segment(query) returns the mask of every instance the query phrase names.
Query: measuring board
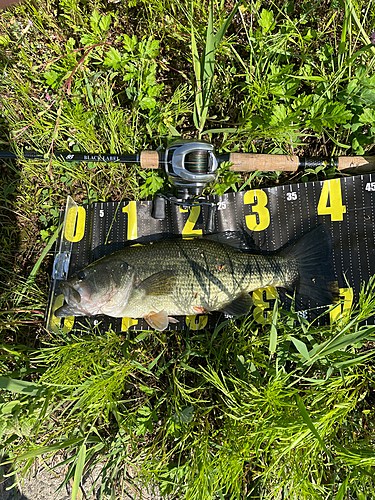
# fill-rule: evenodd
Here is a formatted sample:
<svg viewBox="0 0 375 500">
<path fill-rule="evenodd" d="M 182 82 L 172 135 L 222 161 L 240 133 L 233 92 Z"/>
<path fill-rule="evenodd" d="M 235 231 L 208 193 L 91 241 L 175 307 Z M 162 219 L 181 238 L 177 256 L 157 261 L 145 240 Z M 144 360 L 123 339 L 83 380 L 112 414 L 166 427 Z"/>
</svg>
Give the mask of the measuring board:
<svg viewBox="0 0 375 500">
<path fill-rule="evenodd" d="M 207 201 L 216 205 L 213 233 L 245 230 L 255 249 L 267 254 L 286 246 L 323 222 L 329 227 L 333 238 L 332 264 L 339 287 L 342 303 L 329 312 L 327 307 L 319 307 L 312 301 L 297 295 L 295 307 L 299 314 L 310 321 L 315 319 L 317 325 L 327 324 L 338 319 L 357 302 L 361 288 L 375 273 L 375 173 L 358 176 L 258 189 L 207 197 Z M 53 312 L 63 304 L 63 296 L 59 288 L 60 282 L 94 261 L 129 244 L 144 243 L 163 238 L 182 237 L 203 237 L 208 211 L 207 206 L 197 206 L 190 209 L 167 203 L 166 218 L 158 221 L 152 217 L 152 201 L 134 201 L 95 203 L 90 205 L 78 206 L 69 198 L 66 209 L 63 229 L 53 271 L 46 317 L 46 328 L 51 332 L 84 332 L 96 326 L 101 333 L 110 328 L 117 332 L 129 329 L 150 330 L 149 326 L 143 319 L 113 318 L 105 316 L 56 318 Z M 252 292 L 254 305 L 250 313 L 257 322 L 263 324 L 270 321 L 277 292 L 273 287 Z M 168 329 L 194 329 L 213 328 L 224 319 L 221 312 L 205 315 L 178 317 L 178 324 L 169 324 Z M 292 299 L 279 289 L 279 293 L 284 309 L 290 308 Z M 374 318 L 369 318 L 368 323 L 374 324 Z"/>
</svg>

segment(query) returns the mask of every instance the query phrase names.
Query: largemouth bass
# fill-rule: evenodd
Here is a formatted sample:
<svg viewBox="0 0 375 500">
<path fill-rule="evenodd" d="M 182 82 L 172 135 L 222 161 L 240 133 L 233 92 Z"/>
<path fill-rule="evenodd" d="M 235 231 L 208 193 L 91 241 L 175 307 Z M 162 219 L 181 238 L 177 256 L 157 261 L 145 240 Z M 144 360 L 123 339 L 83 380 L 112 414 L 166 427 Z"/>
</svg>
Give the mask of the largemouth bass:
<svg viewBox="0 0 375 500">
<path fill-rule="evenodd" d="M 60 284 L 65 300 L 65 304 L 54 312 L 57 317 L 103 315 L 118 317 L 144 318 L 150 326 L 160 330 L 167 328 L 169 322 L 175 322 L 174 315 L 191 315 L 220 311 L 235 317 L 248 313 L 252 305 L 250 292 L 260 288 L 279 287 L 302 294 L 322 305 L 326 305 L 335 301 L 336 296 L 331 284 L 334 279 L 330 263 L 332 238 L 328 226 L 320 225 L 285 249 L 270 255 L 260 255 L 243 252 L 224 243 L 207 238 L 185 239 L 166 239 L 143 245 L 130 246 L 99 259 Z"/>
</svg>

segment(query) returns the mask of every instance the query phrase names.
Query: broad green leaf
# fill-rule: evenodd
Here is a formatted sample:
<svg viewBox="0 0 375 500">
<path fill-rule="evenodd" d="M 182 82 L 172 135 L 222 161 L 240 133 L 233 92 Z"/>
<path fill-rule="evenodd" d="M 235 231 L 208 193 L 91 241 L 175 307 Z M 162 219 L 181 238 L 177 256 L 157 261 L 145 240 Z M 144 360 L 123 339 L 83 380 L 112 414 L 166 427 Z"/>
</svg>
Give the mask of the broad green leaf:
<svg viewBox="0 0 375 500">
<path fill-rule="evenodd" d="M 268 9 L 262 9 L 259 21 L 259 24 L 262 28 L 263 33 L 265 34 L 267 33 L 275 27 L 274 18 L 273 13 L 272 12 L 267 10 Z"/>
<path fill-rule="evenodd" d="M 304 358 L 308 361 L 310 360 L 310 356 L 306 345 L 305 343 L 293 337 L 291 337 L 291 340 L 295 346 L 298 351 L 302 356 Z"/>
<path fill-rule="evenodd" d="M 101 30 L 101 31 L 105 32 L 109 30 L 111 23 L 111 14 L 107 14 L 109 15 L 103 15 L 100 20 L 99 22 L 99 26 Z"/>
<path fill-rule="evenodd" d="M 359 119 L 362 123 L 367 124 L 374 124 L 375 122 L 375 110 L 369 109 L 370 108 L 365 108 L 363 112 L 359 117 Z"/>
<path fill-rule="evenodd" d="M 17 410 L 20 406 L 22 401 L 16 400 L 13 401 L 1 404 L 0 405 L 0 414 L 4 414 L 3 415 L 7 414 L 11 414 L 14 409 L 17 408 Z"/>
<path fill-rule="evenodd" d="M 136 337 L 134 341 L 136 342 L 140 342 L 144 340 L 145 338 L 149 337 L 151 332 L 149 331 L 143 331 Z"/>
<path fill-rule="evenodd" d="M 172 419 L 175 423 L 188 423 L 192 421 L 194 417 L 194 408 L 193 406 L 189 406 L 180 411 L 177 411 L 173 414 Z"/>
<path fill-rule="evenodd" d="M 54 84 L 59 77 L 60 75 L 56 72 L 53 70 L 49 72 L 45 72 L 43 75 L 46 80 L 47 85 L 53 87 L 54 85 Z"/>
<path fill-rule="evenodd" d="M 43 395 L 47 392 L 45 388 L 37 384 L 31 382 L 20 380 L 4 377 L 0 377 L 0 388 L 8 390 L 15 393 L 26 394 L 34 396 L 39 395 L 37 396 Z"/>
<path fill-rule="evenodd" d="M 134 35 L 130 38 L 127 34 L 124 34 L 123 39 L 123 46 L 125 50 L 129 52 L 133 52 L 137 44 L 137 39 L 136 35 Z"/>
<path fill-rule="evenodd" d="M 172 125 L 168 125 L 168 128 L 170 132 L 173 137 L 181 137 L 181 135 L 176 128 Z"/>
<path fill-rule="evenodd" d="M 125 65 L 127 60 L 123 58 L 122 54 L 116 48 L 112 47 L 111 47 L 107 53 L 103 62 L 105 66 L 111 67 L 116 70 L 116 69 L 120 69 L 120 68 Z"/>
</svg>

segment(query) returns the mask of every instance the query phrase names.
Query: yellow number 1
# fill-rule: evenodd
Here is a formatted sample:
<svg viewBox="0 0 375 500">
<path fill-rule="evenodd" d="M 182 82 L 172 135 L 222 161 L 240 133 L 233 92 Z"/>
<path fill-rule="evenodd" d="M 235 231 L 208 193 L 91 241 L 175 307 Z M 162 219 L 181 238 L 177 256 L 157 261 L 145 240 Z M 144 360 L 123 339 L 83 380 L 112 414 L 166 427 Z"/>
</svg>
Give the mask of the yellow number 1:
<svg viewBox="0 0 375 500">
<path fill-rule="evenodd" d="M 126 206 L 122 208 L 122 212 L 128 214 L 127 235 L 127 240 L 132 240 L 137 239 L 137 206 L 135 201 L 130 201 Z M 137 324 L 138 320 L 127 317 L 123 317 L 122 320 L 121 330 L 126 331 L 130 327 Z"/>
<path fill-rule="evenodd" d="M 122 208 L 122 212 L 127 213 L 128 215 L 127 235 L 127 239 L 130 240 L 137 239 L 137 209 L 136 202 L 134 201 L 130 201 L 126 206 Z"/>
</svg>

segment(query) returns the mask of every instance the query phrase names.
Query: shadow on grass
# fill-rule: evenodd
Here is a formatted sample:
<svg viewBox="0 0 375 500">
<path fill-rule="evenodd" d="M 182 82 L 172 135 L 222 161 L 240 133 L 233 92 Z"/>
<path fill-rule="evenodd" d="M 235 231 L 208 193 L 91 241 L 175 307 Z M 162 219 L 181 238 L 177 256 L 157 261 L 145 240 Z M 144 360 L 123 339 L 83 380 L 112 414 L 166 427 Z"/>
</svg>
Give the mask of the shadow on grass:
<svg viewBox="0 0 375 500">
<path fill-rule="evenodd" d="M 4 466 L 0 466 L 0 500 L 38 500 L 35 498 L 31 498 L 22 494 L 17 486 L 11 487 L 14 485 L 14 481 L 12 477 L 3 477 L 7 474 Z"/>
</svg>

